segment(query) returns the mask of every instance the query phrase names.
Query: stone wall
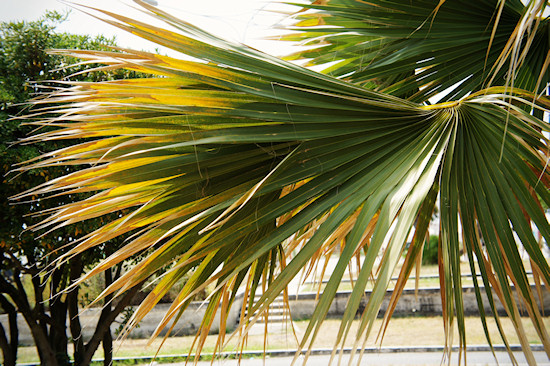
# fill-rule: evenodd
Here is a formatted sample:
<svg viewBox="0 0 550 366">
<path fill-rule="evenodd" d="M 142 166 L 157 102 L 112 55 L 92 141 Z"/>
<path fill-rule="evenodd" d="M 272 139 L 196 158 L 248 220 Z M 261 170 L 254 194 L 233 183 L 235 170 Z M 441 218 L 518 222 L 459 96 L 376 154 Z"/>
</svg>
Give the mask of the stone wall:
<svg viewBox="0 0 550 366">
<path fill-rule="evenodd" d="M 395 309 L 394 316 L 429 315 L 440 315 L 442 311 L 440 292 L 438 288 L 418 289 L 417 297 L 414 289 L 405 289 Z M 194 335 L 200 326 L 207 304 L 197 302 L 192 304 L 182 315 L 174 329 L 174 335 Z M 129 338 L 148 338 L 154 331 L 166 313 L 170 305 L 166 304 L 159 304 L 145 317 L 138 327 L 131 332 Z M 316 304 L 315 293 L 304 293 L 296 295 L 289 295 L 289 301 L 293 320 L 308 319 L 313 312 Z M 100 309 L 93 308 L 82 312 L 81 319 L 84 339 L 88 339 L 92 333 L 100 313 Z M 337 318 L 344 313 L 347 301 L 351 292 L 338 292 L 328 312 L 328 317 Z M 474 288 L 463 288 L 465 314 L 474 316 L 479 314 Z M 235 328 L 238 322 L 243 296 L 237 297 L 227 320 L 227 330 L 230 331 Z M 18 319 L 21 345 L 32 345 L 33 341 L 28 328 L 21 315 Z M 544 289 L 543 294 L 543 307 L 539 302 L 539 307 L 550 310 L 550 294 Z M 381 308 L 380 316 L 384 314 L 387 309 L 391 294 L 390 290 L 386 295 Z M 212 325 L 212 332 L 217 333 L 219 329 L 219 314 Z M 361 303 L 360 310 L 364 308 L 371 293 L 367 292 Z M 490 313 L 487 299 L 483 289 L 482 290 L 486 313 Z M 0 321 L 7 330 L 7 315 L 0 315 Z M 496 299 L 498 312 L 504 314 L 504 308 Z M 111 327 L 113 331 L 118 327 L 120 323 L 114 323 Z M 165 335 L 164 330 L 160 335 Z"/>
</svg>

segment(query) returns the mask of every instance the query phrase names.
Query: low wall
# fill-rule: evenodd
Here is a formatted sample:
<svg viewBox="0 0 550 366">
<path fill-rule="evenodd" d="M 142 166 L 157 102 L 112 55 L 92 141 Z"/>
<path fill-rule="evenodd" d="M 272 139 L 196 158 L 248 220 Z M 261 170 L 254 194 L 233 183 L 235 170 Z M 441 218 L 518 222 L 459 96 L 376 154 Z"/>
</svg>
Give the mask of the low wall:
<svg viewBox="0 0 550 366">
<path fill-rule="evenodd" d="M 405 289 L 397 304 L 394 314 L 396 316 L 425 315 L 439 315 L 443 312 L 439 288 L 418 289 L 417 297 L 414 289 Z M 174 335 L 194 335 L 199 328 L 207 305 L 200 302 L 195 302 L 183 313 L 174 329 Z M 170 304 L 159 304 L 143 319 L 138 328 L 134 329 L 129 335 L 130 338 L 147 338 L 151 336 L 169 308 Z M 293 320 L 308 319 L 312 314 L 316 306 L 315 293 L 303 293 L 289 296 L 290 308 Z M 84 339 L 87 340 L 92 334 L 101 311 L 98 307 L 83 311 L 81 318 Z M 340 317 L 344 313 L 351 291 L 337 293 L 327 316 L 334 318 Z M 479 314 L 475 293 L 473 287 L 463 288 L 464 308 L 465 314 L 474 316 Z M 242 303 L 242 296 L 236 297 L 227 321 L 228 330 L 234 329 L 239 321 L 239 316 Z M 20 345 L 32 345 L 33 341 L 29 330 L 22 316 L 18 315 L 18 321 Z M 536 298 L 540 309 L 550 309 L 550 293 L 544 289 L 542 303 Z M 383 315 L 387 309 L 392 292 L 388 291 L 382 304 L 379 316 Z M 491 314 L 485 291 L 481 288 L 486 313 Z M 366 292 L 361 302 L 359 312 L 366 306 L 370 292 Z M 219 330 L 219 315 L 218 313 L 211 330 L 216 334 Z M 495 300 L 498 313 L 505 314 L 504 308 L 496 298 Z M 0 315 L 0 321 L 7 330 L 8 323 L 6 315 Z M 116 322 L 111 327 L 112 332 L 121 325 Z M 165 334 L 165 329 L 160 335 Z"/>
<path fill-rule="evenodd" d="M 418 290 L 417 295 L 414 289 L 405 289 L 398 301 L 394 313 L 395 316 L 430 315 L 442 315 L 442 303 L 439 288 L 424 288 Z M 315 293 L 304 293 L 297 295 L 289 295 L 290 308 L 293 320 L 306 319 L 310 317 L 316 306 Z M 464 287 L 463 291 L 464 313 L 470 316 L 476 316 L 480 315 L 474 287 Z M 338 318 L 344 313 L 351 291 L 338 292 L 328 312 L 328 317 Z M 540 310 L 545 309 L 550 309 L 550 292 L 545 290 L 542 293 L 543 296 L 542 303 L 536 295 L 535 298 Z M 391 289 L 386 294 L 380 309 L 379 316 L 383 316 L 387 310 L 392 293 Z M 484 289 L 485 288 L 481 288 L 481 295 L 484 305 L 484 310 L 487 315 L 492 314 L 488 299 Z M 506 311 L 495 294 L 493 297 L 497 311 L 501 315 L 506 315 Z M 360 303 L 359 310 L 359 314 L 365 308 L 370 296 L 370 292 L 366 292 Z M 532 293 L 536 293 L 535 287 Z"/>
<path fill-rule="evenodd" d="M 193 302 L 182 315 L 174 329 L 174 335 L 194 335 L 200 327 L 202 319 L 204 315 L 207 304 L 200 302 Z M 159 324 L 170 308 L 170 304 L 158 304 L 154 309 L 147 314 L 137 328 L 133 329 L 129 334 L 129 338 L 149 338 L 154 332 Z M 85 341 L 90 339 L 94 331 L 101 312 L 101 308 L 91 308 L 84 311 L 80 314 L 80 319 L 82 327 L 82 334 Z M 34 343 L 30 330 L 22 315 L 18 314 L 17 320 L 19 332 L 19 344 L 23 346 L 33 345 Z M 233 306 L 227 320 L 228 327 L 235 327 L 238 322 L 240 303 L 237 303 L 238 307 Z M 111 326 L 112 335 L 120 325 L 123 319 L 122 315 L 119 315 L 116 320 Z M 219 311 L 211 328 L 212 333 L 219 333 Z M 3 314 L 0 317 L 0 321 L 6 330 L 9 329 L 7 315 Z M 165 335 L 168 329 L 163 329 L 160 334 Z"/>
</svg>

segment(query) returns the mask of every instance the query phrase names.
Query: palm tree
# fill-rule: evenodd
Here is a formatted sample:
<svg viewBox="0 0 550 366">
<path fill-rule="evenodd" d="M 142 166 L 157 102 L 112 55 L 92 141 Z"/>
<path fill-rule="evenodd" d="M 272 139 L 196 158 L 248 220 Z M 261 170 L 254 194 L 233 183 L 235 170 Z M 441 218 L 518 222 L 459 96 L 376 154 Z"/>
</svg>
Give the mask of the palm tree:
<svg viewBox="0 0 550 366">
<path fill-rule="evenodd" d="M 439 265 L 446 345 L 450 347 L 453 325 L 458 328 L 461 353 L 466 347 L 460 261 L 461 250 L 468 256 L 483 327 L 491 346 L 483 306 L 490 305 L 504 343 L 510 349 L 494 304 L 498 297 L 513 322 L 529 364 L 535 364 L 520 318 L 520 307 L 528 314 L 545 349 L 550 356 L 550 340 L 514 237 L 518 235 L 528 255 L 537 288 L 550 285 L 550 268 L 531 227 L 533 222 L 548 243 L 550 228 L 544 209 L 550 204 L 548 164 L 548 124 L 542 117 L 550 105 L 547 95 L 550 55 L 546 1 L 492 0 L 467 1 L 311 0 L 297 8 L 287 40 L 299 41 L 310 47 L 287 58 L 325 67 L 321 73 L 221 39 L 140 0 L 134 0 L 152 17 L 165 22 L 169 30 L 102 10 L 106 22 L 193 58 L 185 60 L 127 49 L 117 52 L 58 50 L 52 52 L 73 56 L 109 69 L 123 68 L 153 74 L 156 78 L 91 83 L 73 82 L 34 102 L 38 126 L 53 127 L 28 138 L 25 142 L 77 138 L 74 146 L 45 154 L 20 169 L 77 164 L 82 170 L 51 180 L 17 198 L 89 192 L 88 198 L 53 210 L 34 230 L 46 230 L 121 211 L 121 217 L 84 236 L 61 261 L 121 235 L 128 235 L 127 244 L 81 279 L 95 275 L 139 252 L 148 256 L 107 289 L 103 296 L 121 293 L 170 266 L 135 313 L 128 327 L 135 326 L 174 284 L 186 274 L 192 274 L 157 329 L 156 336 L 184 311 L 196 294 L 208 286 L 214 287 L 195 346 L 199 353 L 218 308 L 226 315 L 240 289 L 246 293 L 240 325 L 241 341 L 251 325 L 297 274 L 340 245 L 341 253 L 300 344 L 301 349 L 311 347 L 350 261 L 359 260 L 360 268 L 338 333 L 335 350 L 344 343 L 369 281 L 374 281 L 372 293 L 361 316 L 355 348 L 370 334 L 393 273 L 404 254 L 405 258 L 384 323 L 385 327 L 408 277 L 420 259 L 431 215 L 440 202 Z M 218 346 L 225 340 L 222 329 Z"/>
</svg>

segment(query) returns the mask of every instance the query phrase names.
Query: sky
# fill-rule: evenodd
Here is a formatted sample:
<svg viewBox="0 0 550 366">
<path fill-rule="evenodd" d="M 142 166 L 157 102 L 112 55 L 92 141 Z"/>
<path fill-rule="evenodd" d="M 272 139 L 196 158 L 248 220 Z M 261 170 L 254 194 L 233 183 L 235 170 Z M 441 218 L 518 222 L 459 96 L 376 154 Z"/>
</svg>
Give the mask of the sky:
<svg viewBox="0 0 550 366">
<path fill-rule="evenodd" d="M 275 11 L 288 9 L 281 5 L 275 5 L 266 0 L 147 0 L 162 9 L 213 33 L 223 38 L 243 43 L 275 55 L 283 55 L 290 52 L 291 47 L 287 42 L 267 41 L 261 39 L 269 36 L 273 36 L 281 32 L 272 30 L 283 17 Z M 58 0 L 0 0 L 0 21 L 24 20 L 28 21 L 40 18 L 47 10 L 70 11 L 68 20 L 58 26 L 57 31 L 91 35 L 102 34 L 109 37 L 116 36 L 117 42 L 120 46 L 142 50 L 152 51 L 156 49 L 155 45 L 118 29 L 76 9 L 70 7 L 67 2 L 62 2 Z M 79 0 L 78 3 L 104 9 L 151 23 L 151 19 L 136 9 L 136 5 L 130 0 Z"/>
</svg>

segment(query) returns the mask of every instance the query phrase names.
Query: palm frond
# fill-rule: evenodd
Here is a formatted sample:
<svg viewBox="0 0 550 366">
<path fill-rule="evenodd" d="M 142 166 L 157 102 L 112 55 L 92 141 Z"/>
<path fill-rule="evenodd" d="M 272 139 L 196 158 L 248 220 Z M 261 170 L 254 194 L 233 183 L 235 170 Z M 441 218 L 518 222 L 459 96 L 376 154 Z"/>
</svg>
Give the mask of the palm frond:
<svg viewBox="0 0 550 366">
<path fill-rule="evenodd" d="M 538 93 L 544 90 L 549 79 L 548 64 L 550 49 L 547 37 L 549 22 L 543 15 L 547 2 L 532 0 L 525 6 L 518 0 L 505 1 L 489 0 L 473 2 L 459 0 L 438 2 L 434 0 L 418 1 L 411 3 L 399 1 L 362 1 L 332 0 L 327 1 L 312 1 L 306 5 L 296 4 L 302 8 L 295 16 L 295 24 L 286 28 L 295 32 L 281 38 L 290 41 L 299 42 L 309 49 L 287 56 L 288 60 L 305 60 L 307 65 L 326 65 L 324 73 L 419 102 L 424 102 L 433 97 L 446 101 L 459 99 L 472 92 L 508 81 L 508 85 Z M 437 94 L 447 90 L 445 97 Z"/>
<path fill-rule="evenodd" d="M 95 275 L 136 253 L 145 252 L 148 256 L 111 285 L 102 296 L 120 293 L 169 267 L 133 316 L 127 330 L 135 326 L 182 276 L 192 274 L 156 331 L 172 327 L 198 292 L 210 285 L 214 288 L 195 346 L 199 354 L 218 308 L 222 309 L 222 325 L 239 291 L 246 291 L 240 322 L 241 341 L 249 328 L 296 276 L 336 245 L 342 245 L 341 256 L 322 294 L 299 348 L 311 347 L 349 264 L 361 250 L 365 253 L 342 321 L 335 350 L 345 342 L 370 278 L 374 278 L 374 288 L 362 315 L 355 348 L 370 335 L 392 275 L 402 255 L 408 256 L 399 281 L 404 282 L 419 254 L 438 195 L 441 203 L 440 262 L 446 332 L 450 335 L 456 315 L 462 349 L 466 341 L 459 266 L 459 230 L 463 231 L 464 248 L 472 264 L 476 260 L 491 307 L 495 311 L 493 288 L 515 325 L 529 360 L 533 360 L 518 317 L 520 304 L 525 307 L 549 355 L 550 342 L 513 235 L 518 234 L 542 282 L 550 284 L 550 269 L 530 228 L 532 219 L 548 243 L 550 228 L 542 207 L 550 204 L 548 189 L 548 123 L 525 112 L 526 106 L 548 111 L 549 99 L 527 91 L 493 88 L 452 103 L 426 106 L 305 69 L 240 45 L 225 42 L 138 0 L 144 11 L 168 24 L 175 31 L 156 27 L 101 10 L 111 24 L 195 58 L 193 62 L 132 50 L 117 52 L 59 50 L 55 52 L 103 64 L 108 68 L 126 68 L 152 74 L 157 78 L 93 83 L 67 82 L 67 87 L 35 101 L 36 126 L 58 127 L 27 138 L 24 142 L 63 139 L 80 139 L 74 146 L 49 153 L 17 169 L 22 170 L 77 164 L 81 170 L 47 182 L 15 198 L 89 192 L 88 198 L 48 212 L 49 216 L 31 230 L 47 230 L 119 211 L 120 217 L 82 238 L 60 261 L 121 235 L 128 235 L 127 245 L 98 265 L 82 279 Z M 407 239 L 412 232 L 416 238 L 407 249 Z M 479 300 L 483 290 L 475 283 Z M 474 280 L 478 269 L 471 265 Z M 397 288 L 394 304 L 403 286 Z"/>
</svg>

